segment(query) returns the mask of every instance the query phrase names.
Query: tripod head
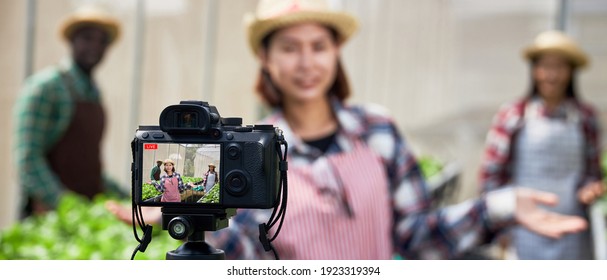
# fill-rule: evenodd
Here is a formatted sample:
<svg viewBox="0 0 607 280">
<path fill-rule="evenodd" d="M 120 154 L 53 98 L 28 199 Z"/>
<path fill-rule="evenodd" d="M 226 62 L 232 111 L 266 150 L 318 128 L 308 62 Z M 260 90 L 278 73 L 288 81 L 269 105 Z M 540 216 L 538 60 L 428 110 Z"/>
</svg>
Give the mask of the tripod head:
<svg viewBox="0 0 607 280">
<path fill-rule="evenodd" d="M 166 256 L 166 260 L 221 260 L 225 259 L 225 254 L 223 250 L 217 249 L 205 242 L 205 231 L 216 231 L 228 227 L 228 222 L 231 217 L 235 215 L 237 209 L 204 209 L 194 208 L 188 209 L 180 208 L 162 207 L 162 230 L 168 230 L 170 236 L 179 240 L 187 239 L 187 241 L 175 250 L 167 252 Z"/>
</svg>

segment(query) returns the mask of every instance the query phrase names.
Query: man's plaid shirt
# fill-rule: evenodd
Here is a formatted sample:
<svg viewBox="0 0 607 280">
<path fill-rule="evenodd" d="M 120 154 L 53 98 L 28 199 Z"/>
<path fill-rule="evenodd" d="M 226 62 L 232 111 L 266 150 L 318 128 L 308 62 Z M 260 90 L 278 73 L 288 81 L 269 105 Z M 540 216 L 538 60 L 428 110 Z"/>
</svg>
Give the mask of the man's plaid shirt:
<svg viewBox="0 0 607 280">
<path fill-rule="evenodd" d="M 20 185 L 24 199 L 28 196 L 35 197 L 50 207 L 56 206 L 65 188 L 57 176 L 51 169 L 46 158 L 47 153 L 59 140 L 66 131 L 71 122 L 74 111 L 74 103 L 67 86 L 61 76 L 61 71 L 66 71 L 75 93 L 80 100 L 92 102 L 101 102 L 99 91 L 93 81 L 87 76 L 69 59 L 63 59 L 60 64 L 45 69 L 26 79 L 14 108 L 14 143 L 13 151 L 20 181 Z M 111 180 L 108 176 L 104 175 L 104 185 L 110 190 L 123 194 L 117 183 Z"/>
</svg>

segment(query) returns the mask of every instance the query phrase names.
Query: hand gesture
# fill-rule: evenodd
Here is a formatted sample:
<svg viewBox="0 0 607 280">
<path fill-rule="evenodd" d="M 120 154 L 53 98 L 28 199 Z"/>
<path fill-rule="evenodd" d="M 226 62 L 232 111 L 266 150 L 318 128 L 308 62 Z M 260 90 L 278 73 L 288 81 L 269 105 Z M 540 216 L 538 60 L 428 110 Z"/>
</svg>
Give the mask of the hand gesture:
<svg viewBox="0 0 607 280">
<path fill-rule="evenodd" d="M 112 200 L 108 200 L 105 204 L 105 208 L 111 213 L 115 215 L 119 220 L 127 224 L 132 224 L 133 220 L 132 209 L 130 205 L 123 205 L 116 201 Z M 141 207 L 143 218 L 146 223 L 157 224 L 161 224 L 162 214 L 160 207 Z"/>
<path fill-rule="evenodd" d="M 584 186 L 578 190 L 577 195 L 580 202 L 586 205 L 588 205 L 592 203 L 598 198 L 602 196 L 605 192 L 605 185 L 600 181 L 595 181 Z"/>
<path fill-rule="evenodd" d="M 517 188 L 516 193 L 516 202 L 515 218 L 519 224 L 523 225 L 528 229 L 542 235 L 556 239 L 567 233 L 575 233 L 585 230 L 588 226 L 586 220 L 581 217 L 575 216 L 563 215 L 545 210 L 538 207 L 540 204 L 549 205 L 556 205 L 558 202 L 558 198 L 555 194 L 524 188 Z"/>
</svg>

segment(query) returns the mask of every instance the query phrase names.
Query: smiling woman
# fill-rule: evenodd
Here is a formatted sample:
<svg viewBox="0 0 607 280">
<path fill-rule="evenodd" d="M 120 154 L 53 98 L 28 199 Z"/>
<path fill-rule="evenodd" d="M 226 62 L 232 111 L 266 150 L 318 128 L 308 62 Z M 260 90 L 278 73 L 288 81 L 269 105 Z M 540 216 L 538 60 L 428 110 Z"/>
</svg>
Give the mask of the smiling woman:
<svg viewBox="0 0 607 280">
<path fill-rule="evenodd" d="M 575 215 L 588 219 L 588 206 L 605 193 L 605 187 L 600 162 L 601 155 L 599 121 L 593 106 L 584 102 L 576 91 L 575 84 L 575 72 L 587 65 L 588 60 L 585 54 L 570 37 L 558 31 L 548 31 L 538 35 L 533 44 L 524 50 L 524 56 L 530 61 L 532 76 L 530 95 L 503 106 L 497 114 L 487 138 L 485 159 L 482 166 L 481 174 L 482 186 L 485 192 L 509 186 L 519 186 L 556 193 L 559 198 L 559 204 L 550 209 L 556 212 L 567 215 Z M 525 259 L 593 259 L 591 240 L 589 230 L 566 236 L 559 240 L 549 239 L 520 227 L 513 230 L 512 239 L 518 258 Z"/>
<path fill-rule="evenodd" d="M 332 25 L 330 20 L 351 21 L 344 17 L 322 16 L 312 22 L 331 27 L 328 32 L 336 34 L 339 50 L 336 83 L 340 80 L 340 67 L 346 73 L 353 96 L 349 100 L 362 104 L 377 103 L 389 108 L 400 130 L 407 132 L 409 148 L 441 158 L 462 161 L 462 184 L 451 201 L 459 201 L 478 196 L 476 175 L 484 138 L 480 131 L 486 130 L 492 113 L 504 99 L 520 93 L 525 86 L 525 65 L 512 52 L 543 28 L 553 26 L 560 3 L 569 2 L 568 28 L 592 56 L 592 68 L 583 75 L 582 94 L 599 109 L 605 108 L 604 90 L 607 84 L 602 71 L 607 64 L 607 40 L 603 40 L 607 18 L 607 7 L 602 0 L 566 1 L 491 1 L 477 0 L 455 1 L 433 0 L 328 0 L 328 5 L 336 11 L 346 11 L 356 17 L 358 24 Z M 302 7 L 306 1 L 276 1 L 284 7 L 265 10 L 267 17 L 256 16 L 258 0 L 206 1 L 193 0 L 147 1 L 105 0 L 101 1 L 63 0 L 49 1 L 30 0 L 26 1 L 0 1 L 3 24 L 0 32 L 12 40 L 4 40 L 0 60 L 0 90 L 3 100 L 0 104 L 0 119 L 9 120 L 25 74 L 57 62 L 68 50 L 62 40 L 57 40 L 56 22 L 79 4 L 97 2 L 111 10 L 124 27 L 119 40 L 112 44 L 99 67 L 94 72 L 109 116 L 104 136 L 103 162 L 112 177 L 119 179 L 125 189 L 130 189 L 131 140 L 133 129 L 139 124 L 156 124 L 161 109 L 177 100 L 196 99 L 210 101 L 225 109 L 227 116 L 242 116 L 245 122 L 252 122 L 269 112 L 262 109 L 256 95 L 250 94 L 261 69 L 256 50 L 264 46 L 258 42 L 268 35 L 264 30 L 274 30 L 288 16 L 310 16 L 299 13 L 270 17 L 292 7 L 294 2 Z M 0 166 L 7 181 L 0 202 L 0 229 L 18 221 L 18 206 L 22 189 L 16 182 L 22 175 L 14 161 L 3 161 Z M 0 126 L 0 153 L 9 156 L 15 149 L 12 124 Z M 345 145 L 336 134 L 309 141 L 309 146 L 326 152 L 335 141 Z M 248 35 L 249 28 L 243 28 L 242 16 L 249 11 L 255 24 L 265 26 Z M 372 138 L 379 143 L 378 154 L 388 155 L 394 146 L 381 141 L 392 136 Z M 341 126 L 359 127 L 351 114 L 340 114 Z M 182 174 L 189 166 L 164 153 L 159 159 L 173 158 Z M 201 177 L 206 170 L 206 162 L 202 162 L 195 177 Z M 298 147 L 290 164 L 301 159 Z M 52 185 L 48 180 L 38 184 L 32 180 L 37 187 Z M 150 159 L 145 170 L 149 171 L 154 163 Z M 70 163 L 70 168 L 80 161 L 76 159 Z M 335 96 L 340 96 L 339 89 L 335 88 Z M 324 178 L 321 169 L 317 178 Z"/>
<path fill-rule="evenodd" d="M 399 131 L 388 110 L 374 104 L 352 105 L 347 102 L 350 92 L 347 79 L 340 62 L 341 48 L 358 28 L 357 20 L 347 13 L 329 9 L 327 1 L 317 0 L 260 0 L 256 13 L 245 16 L 250 46 L 259 62 L 259 78 L 256 88 L 262 99 L 274 112 L 260 123 L 272 124 L 282 129 L 289 148 L 287 152 L 289 164 L 288 178 L 289 184 L 288 211 L 279 236 L 272 244 L 282 259 L 390 259 L 396 253 L 409 258 L 449 258 L 458 256 L 508 225 L 519 222 L 532 230 L 554 237 L 585 228 L 584 222 L 580 218 L 540 213 L 536 204 L 552 201 L 553 196 L 543 192 L 510 189 L 492 192 L 480 199 L 434 210 L 429 189 L 408 143 Z M 233 248 L 225 251 L 228 258 L 264 258 L 269 257 L 251 236 L 269 214 L 261 210 L 241 209 L 233 219 L 229 228 L 215 233 L 210 243 L 219 248 Z M 516 213 L 535 213 L 532 218 L 522 217 Z"/>
</svg>

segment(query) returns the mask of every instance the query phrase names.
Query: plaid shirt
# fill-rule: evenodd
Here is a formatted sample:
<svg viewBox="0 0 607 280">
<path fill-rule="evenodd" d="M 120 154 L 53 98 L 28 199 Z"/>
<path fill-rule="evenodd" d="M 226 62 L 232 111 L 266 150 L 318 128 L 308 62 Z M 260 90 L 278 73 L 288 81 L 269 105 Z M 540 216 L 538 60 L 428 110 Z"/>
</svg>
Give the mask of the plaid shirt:
<svg viewBox="0 0 607 280">
<path fill-rule="evenodd" d="M 186 189 L 186 187 L 183 183 L 182 176 L 178 173 L 174 172 L 173 175 L 169 176 L 167 174 L 163 174 L 160 179 L 157 183 L 154 179 L 150 182 L 155 186 L 158 191 L 164 193 L 165 191 L 165 181 L 174 177 L 178 179 L 178 189 L 181 193 L 182 192 Z"/>
<path fill-rule="evenodd" d="M 511 180 L 512 158 L 511 154 L 516 135 L 523 124 L 523 116 L 528 114 L 534 117 L 549 118 L 564 118 L 571 114 L 579 115 L 585 143 L 584 148 L 585 163 L 584 174 L 580 186 L 593 181 L 601 180 L 603 176 L 600 166 L 600 157 L 601 153 L 599 135 L 600 137 L 600 128 L 595 111 L 592 106 L 575 99 L 568 100 L 553 112 L 548 113 L 544 103 L 538 98 L 531 99 L 523 98 L 511 103 L 503 105 L 495 116 L 491 127 L 487 136 L 483 162 L 481 167 L 480 178 L 482 191 L 489 191 L 508 186 Z"/>
<path fill-rule="evenodd" d="M 513 198 L 513 192 L 502 191 L 487 195 L 479 200 L 473 200 L 437 210 L 430 209 L 430 195 L 429 190 L 422 177 L 418 164 L 408 145 L 399 133 L 393 121 L 384 109 L 371 105 L 363 107 L 347 107 L 333 100 L 332 105 L 340 126 L 335 142 L 326 153 L 342 153 L 352 137 L 360 139 L 381 157 L 388 182 L 393 216 L 384 218 L 390 219 L 391 232 L 374 234 L 365 238 L 373 239 L 379 236 L 392 236 L 393 252 L 407 258 L 432 259 L 444 259 L 456 256 L 478 244 L 486 241 L 488 236 L 512 222 L 513 206 L 501 212 L 496 208 L 491 210 L 489 201 L 497 201 L 488 197 L 493 196 L 497 197 L 505 195 Z M 258 224 L 267 222 L 269 210 L 239 210 L 238 214 L 233 217 L 228 228 L 215 232 L 209 236 L 210 243 L 224 250 L 228 259 L 248 259 L 273 258 L 272 254 L 264 252 L 258 240 Z M 290 169 L 296 166 L 309 164 L 322 155 L 320 151 L 308 145 L 291 132 L 281 112 L 277 111 L 263 122 L 273 124 L 282 129 L 289 144 L 288 157 Z M 330 238 L 331 232 L 323 231 L 323 227 L 311 229 L 320 238 Z M 284 224 L 302 223 L 303 221 L 289 218 L 288 208 Z M 365 162 L 360 162 L 360 172 L 366 171 Z M 299 188 L 297 185 L 290 184 L 289 189 Z M 320 254 L 316 259 L 323 259 L 327 256 Z M 280 257 L 282 248 L 276 247 Z M 368 186 L 361 185 L 354 188 L 364 188 Z"/>
<path fill-rule="evenodd" d="M 93 81 L 87 76 L 69 59 L 63 59 L 60 64 L 46 69 L 26 79 L 14 109 L 14 157 L 19 175 L 21 188 L 24 199 L 30 196 L 36 197 L 50 207 L 56 206 L 62 194 L 66 189 L 57 176 L 51 169 L 46 158 L 47 154 L 67 130 L 74 112 L 74 103 L 60 73 L 62 69 L 66 69 L 77 95 L 83 100 L 94 102 L 101 102 L 99 92 Z M 111 180 L 108 176 L 103 175 L 104 185 L 110 190 L 122 195 L 124 194 L 117 183 Z"/>
<path fill-rule="evenodd" d="M 150 180 L 155 180 L 157 179 L 153 176 L 158 172 L 159 174 L 161 171 L 159 166 L 156 165 L 151 169 L 150 174 Z"/>
</svg>

